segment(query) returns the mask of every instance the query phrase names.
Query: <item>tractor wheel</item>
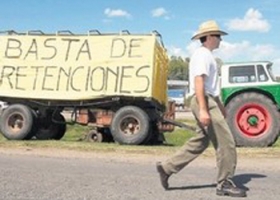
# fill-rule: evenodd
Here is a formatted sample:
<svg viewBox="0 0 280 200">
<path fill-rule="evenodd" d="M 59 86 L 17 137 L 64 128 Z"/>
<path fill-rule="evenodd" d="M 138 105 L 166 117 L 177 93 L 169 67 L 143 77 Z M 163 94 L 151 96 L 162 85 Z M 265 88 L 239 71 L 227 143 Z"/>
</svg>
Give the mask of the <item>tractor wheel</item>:
<svg viewBox="0 0 280 200">
<path fill-rule="evenodd" d="M 136 145 L 141 144 L 149 135 L 149 120 L 150 122 L 148 115 L 141 109 L 137 107 L 133 106 L 125 106 L 117 111 L 114 116 L 110 127 L 111 133 L 116 143 L 125 144 Z"/>
<path fill-rule="evenodd" d="M 33 131 L 32 132 L 33 128 L 34 117 L 30 108 L 24 105 L 18 104 L 13 104 L 15 105 L 11 105 L 5 109 L 1 115 L 0 120 L 0 128 L 2 133 L 4 137 L 10 140 L 18 140 L 29 139 L 32 137 Z"/>
<path fill-rule="evenodd" d="M 241 94 L 232 99 L 226 107 L 227 113 L 227 119 L 229 126 L 232 131 L 237 146 L 252 147 L 264 147 L 271 146 L 277 139 L 279 134 L 280 126 L 280 116 L 277 108 L 275 104 L 267 97 L 263 95 L 258 93 L 251 92 Z"/>
</svg>

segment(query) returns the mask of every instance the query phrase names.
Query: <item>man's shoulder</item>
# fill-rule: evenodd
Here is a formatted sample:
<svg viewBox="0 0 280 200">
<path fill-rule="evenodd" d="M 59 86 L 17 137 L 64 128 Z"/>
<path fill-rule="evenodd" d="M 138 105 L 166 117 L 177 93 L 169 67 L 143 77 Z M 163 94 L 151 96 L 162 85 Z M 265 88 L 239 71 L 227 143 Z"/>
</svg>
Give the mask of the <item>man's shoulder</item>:
<svg viewBox="0 0 280 200">
<path fill-rule="evenodd" d="M 208 56 L 212 53 L 206 48 L 204 47 L 200 47 L 196 49 L 191 57 L 191 59 L 194 59 L 202 57 Z"/>
<path fill-rule="evenodd" d="M 210 53 L 211 55 L 211 51 L 208 49 L 202 46 L 198 48 L 197 48 L 194 53 L 197 54 L 209 54 Z"/>
</svg>

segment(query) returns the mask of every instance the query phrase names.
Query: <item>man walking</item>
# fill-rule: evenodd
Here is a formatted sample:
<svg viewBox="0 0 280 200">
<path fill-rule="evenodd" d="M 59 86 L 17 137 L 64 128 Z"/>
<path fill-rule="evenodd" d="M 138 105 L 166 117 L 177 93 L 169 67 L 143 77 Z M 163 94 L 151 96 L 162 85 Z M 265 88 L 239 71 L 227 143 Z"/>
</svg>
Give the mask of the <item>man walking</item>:
<svg viewBox="0 0 280 200">
<path fill-rule="evenodd" d="M 192 96 L 190 106 L 195 118 L 197 122 L 197 135 L 192 138 L 188 141 L 183 146 L 175 155 L 163 162 L 157 162 L 157 169 L 159 173 L 162 186 L 166 189 L 169 187 L 168 180 L 171 175 L 178 172 L 186 166 L 206 149 L 211 141 L 216 152 L 218 172 L 217 177 L 217 181 L 216 194 L 222 196 L 245 197 L 246 193 L 244 189 L 239 188 L 234 184 L 232 179 L 235 171 L 237 159 L 235 144 L 234 140 L 225 118 L 225 110 L 219 98 L 220 93 L 218 67 L 215 59 L 212 53 L 213 50 L 219 48 L 222 36 L 228 34 L 225 32 L 220 30 L 218 24 L 212 20 L 201 24 L 198 31 L 191 39 L 199 39 L 202 45 L 197 49 L 191 57 L 189 67 L 189 75 L 190 93 Z"/>
</svg>

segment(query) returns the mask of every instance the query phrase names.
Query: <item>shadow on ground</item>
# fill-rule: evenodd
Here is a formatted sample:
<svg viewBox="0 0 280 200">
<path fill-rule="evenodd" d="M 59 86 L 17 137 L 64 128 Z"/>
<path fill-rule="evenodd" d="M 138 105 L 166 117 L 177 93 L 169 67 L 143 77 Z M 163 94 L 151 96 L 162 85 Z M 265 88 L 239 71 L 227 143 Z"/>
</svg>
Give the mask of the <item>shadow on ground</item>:
<svg viewBox="0 0 280 200">
<path fill-rule="evenodd" d="M 249 189 L 249 188 L 245 186 L 245 185 L 254 179 L 259 178 L 263 178 L 267 177 L 266 175 L 258 174 L 239 174 L 241 175 L 236 175 L 233 179 L 234 183 L 239 187 L 244 189 L 248 191 Z M 195 189 L 212 188 L 216 187 L 216 183 L 210 183 L 212 184 L 198 185 L 194 185 L 178 187 L 171 187 L 167 190 L 184 190 Z"/>
</svg>

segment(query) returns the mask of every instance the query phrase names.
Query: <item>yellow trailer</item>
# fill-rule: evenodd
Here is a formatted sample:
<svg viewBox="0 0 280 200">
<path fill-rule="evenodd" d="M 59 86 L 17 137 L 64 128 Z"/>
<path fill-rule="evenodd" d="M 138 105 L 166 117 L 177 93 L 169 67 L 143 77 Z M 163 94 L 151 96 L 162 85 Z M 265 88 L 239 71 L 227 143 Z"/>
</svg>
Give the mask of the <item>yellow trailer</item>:
<svg viewBox="0 0 280 200">
<path fill-rule="evenodd" d="M 61 31 L 54 34 L 46 34 L 40 31 L 31 31 L 27 33 L 18 33 L 14 31 L 2 32 L 0 36 L 0 99 L 9 105 L 3 112 L 0 119 L 0 128 L 4 136 L 9 139 L 28 139 L 34 137 L 38 139 L 60 139 L 66 131 L 65 119 L 61 112 L 71 110 L 71 121 L 76 123 L 91 124 L 94 128 L 90 135 L 91 139 L 100 141 L 109 135 L 113 140 L 122 144 L 140 144 L 145 143 L 153 138 L 157 138 L 161 131 L 172 130 L 172 127 L 161 124 L 166 109 L 171 107 L 167 101 L 167 76 L 168 58 L 160 36 L 157 32 L 146 34 L 131 34 L 126 31 L 116 34 L 102 34 L 96 30 L 83 34 L 74 34 L 69 31 Z M 165 115 L 173 119 L 174 113 L 170 112 Z"/>
</svg>

